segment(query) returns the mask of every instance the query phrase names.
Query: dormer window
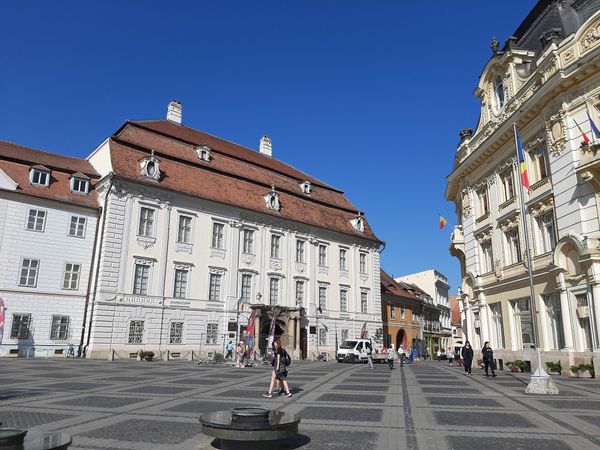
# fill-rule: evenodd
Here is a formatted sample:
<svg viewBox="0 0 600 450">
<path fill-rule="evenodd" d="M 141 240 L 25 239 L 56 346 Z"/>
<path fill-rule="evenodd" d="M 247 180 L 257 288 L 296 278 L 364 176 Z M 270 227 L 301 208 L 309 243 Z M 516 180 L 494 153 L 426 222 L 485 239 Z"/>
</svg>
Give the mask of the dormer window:
<svg viewBox="0 0 600 450">
<path fill-rule="evenodd" d="M 71 184 L 71 192 L 76 193 L 83 194 L 87 194 L 89 191 L 89 177 L 79 172 L 77 172 L 71 176 L 70 182 Z"/>
<path fill-rule="evenodd" d="M 364 217 L 363 215 L 360 211 L 355 218 L 350 220 L 350 222 L 354 228 L 356 230 L 360 232 L 364 232 Z"/>
<path fill-rule="evenodd" d="M 304 181 L 304 182 L 300 184 L 301 191 L 305 194 L 310 195 L 311 193 L 311 183 L 308 181 Z"/>
<path fill-rule="evenodd" d="M 141 175 L 147 178 L 157 181 L 160 179 L 160 160 L 152 154 L 153 155 L 142 158 L 140 161 Z"/>
<path fill-rule="evenodd" d="M 210 162 L 211 156 L 211 150 L 209 146 L 203 145 L 204 146 L 199 146 L 195 149 L 199 159 L 204 160 L 202 161 Z"/>
<path fill-rule="evenodd" d="M 49 186 L 50 176 L 50 170 L 44 166 L 37 165 L 30 168 L 30 183 L 33 185 L 45 186 Z"/>
<path fill-rule="evenodd" d="M 272 188 L 271 192 L 267 194 L 263 197 L 266 203 L 266 207 L 269 209 L 276 210 L 274 211 L 279 211 L 281 207 L 280 202 L 279 196 L 277 192 L 275 192 L 275 186 L 272 186 Z"/>
</svg>

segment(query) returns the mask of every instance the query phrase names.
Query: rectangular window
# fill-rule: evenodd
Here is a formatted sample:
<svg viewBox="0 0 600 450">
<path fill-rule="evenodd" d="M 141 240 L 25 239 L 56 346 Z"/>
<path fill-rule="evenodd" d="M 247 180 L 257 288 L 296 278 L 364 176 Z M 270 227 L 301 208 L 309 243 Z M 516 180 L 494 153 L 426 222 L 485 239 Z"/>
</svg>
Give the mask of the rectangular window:
<svg viewBox="0 0 600 450">
<path fill-rule="evenodd" d="M 364 253 L 360 253 L 359 257 L 360 273 L 362 274 L 366 274 L 367 272 L 367 255 Z"/>
<path fill-rule="evenodd" d="M 191 244 L 192 221 L 192 217 L 181 215 L 179 217 L 178 229 L 177 242 L 182 243 Z"/>
<path fill-rule="evenodd" d="M 26 258 L 22 260 L 22 264 L 19 281 L 19 286 L 32 287 L 36 287 L 37 283 L 37 279 L 39 266 L 39 260 Z"/>
<path fill-rule="evenodd" d="M 529 153 L 529 156 L 532 163 L 531 165 L 532 169 L 532 178 L 534 182 L 540 181 L 548 177 L 548 168 L 546 152 L 544 148 L 540 146 L 540 148 L 534 150 Z"/>
<path fill-rule="evenodd" d="M 59 340 L 63 341 L 68 339 L 69 328 L 69 324 L 70 320 L 69 316 L 65 316 L 53 315 L 52 318 L 50 340 Z"/>
<path fill-rule="evenodd" d="M 280 244 L 281 236 L 273 234 L 271 236 L 271 252 L 270 254 L 271 258 L 280 258 Z"/>
<path fill-rule="evenodd" d="M 513 171 L 514 170 L 510 169 L 505 171 L 500 174 L 501 187 L 502 191 L 502 201 L 505 202 L 512 199 L 515 195 L 515 187 L 514 180 Z"/>
<path fill-rule="evenodd" d="M 80 272 L 81 268 L 80 264 L 66 263 L 65 266 L 63 281 L 63 289 L 73 290 L 77 290 L 80 276 Z"/>
<path fill-rule="evenodd" d="M 300 240 L 296 240 L 296 262 L 300 263 L 304 263 L 305 261 L 305 241 Z"/>
<path fill-rule="evenodd" d="M 327 345 L 327 330 L 324 328 L 319 328 L 318 341 L 319 339 L 319 345 L 323 345 L 321 346 Z"/>
<path fill-rule="evenodd" d="M 32 170 L 31 179 L 31 183 L 37 185 L 48 186 L 49 184 L 49 174 L 47 171 L 43 171 L 35 169 Z"/>
<path fill-rule="evenodd" d="M 153 237 L 153 231 L 155 210 L 150 208 L 145 207 L 141 207 L 139 224 L 138 233 L 139 236 L 149 237 Z"/>
<path fill-rule="evenodd" d="M 504 348 L 504 334 L 501 303 L 489 304 L 492 321 L 492 334 L 491 336 L 493 341 L 492 344 L 494 348 L 499 349 Z"/>
<path fill-rule="evenodd" d="M 325 310 L 327 307 L 327 287 L 325 286 L 319 286 L 319 306 L 321 310 Z"/>
<path fill-rule="evenodd" d="M 176 269 L 174 279 L 174 289 L 173 298 L 186 298 L 187 291 L 188 269 Z"/>
<path fill-rule="evenodd" d="M 206 344 L 217 344 L 218 340 L 218 323 L 208 323 L 207 326 L 206 340 Z"/>
<path fill-rule="evenodd" d="M 529 298 L 523 299 L 511 302 L 513 309 L 513 315 L 516 329 L 518 334 L 517 339 L 521 342 L 517 342 L 517 346 L 520 346 L 524 349 L 529 349 L 534 348 L 533 339 L 533 330 L 530 309 Z"/>
<path fill-rule="evenodd" d="M 401 320 L 406 320 L 406 307 L 402 305 L 401 308 Z"/>
<path fill-rule="evenodd" d="M 243 230 L 243 253 L 252 254 L 254 254 L 254 231 L 252 230 Z"/>
<path fill-rule="evenodd" d="M 489 212 L 489 205 L 487 189 L 482 189 L 484 190 L 477 191 L 478 207 L 478 213 L 479 217 L 483 216 Z"/>
<path fill-rule="evenodd" d="M 494 270 L 493 261 L 493 257 L 492 244 L 491 240 L 481 242 L 480 246 L 481 250 L 481 254 L 482 264 L 481 262 L 482 269 L 482 273 L 488 273 Z"/>
<path fill-rule="evenodd" d="M 270 304 L 273 305 L 277 305 L 279 301 L 279 279 L 277 278 L 270 278 Z"/>
<path fill-rule="evenodd" d="M 141 344 L 143 339 L 144 327 L 144 320 L 131 320 L 130 323 L 128 339 L 128 344 Z"/>
<path fill-rule="evenodd" d="M 322 244 L 320 244 L 318 248 L 319 259 L 318 260 L 318 265 L 323 267 L 327 267 L 327 246 Z"/>
<path fill-rule="evenodd" d="M 13 314 L 13 318 L 11 332 L 11 339 L 29 339 L 31 322 L 31 314 Z"/>
<path fill-rule="evenodd" d="M 133 293 L 137 295 L 148 295 L 148 290 L 149 274 L 150 266 L 145 264 L 135 264 L 134 284 L 134 288 Z"/>
<path fill-rule="evenodd" d="M 508 265 L 516 263 L 521 262 L 522 258 L 520 246 L 519 236 L 519 232 L 518 228 L 513 228 L 515 229 L 510 230 L 505 233 L 506 245 L 506 264 Z"/>
<path fill-rule="evenodd" d="M 348 308 L 348 290 L 346 289 L 341 289 L 340 292 L 340 311 L 345 312 L 347 312 Z"/>
<path fill-rule="evenodd" d="M 212 248 L 220 249 L 224 249 L 224 225 L 220 223 L 213 223 L 212 238 Z"/>
<path fill-rule="evenodd" d="M 347 254 L 347 250 L 345 249 L 340 249 L 339 254 L 339 266 L 340 270 L 344 271 L 348 271 Z"/>
<path fill-rule="evenodd" d="M 242 274 L 241 287 L 241 296 L 243 297 L 244 301 L 249 302 L 251 299 L 251 291 L 252 275 L 250 274 Z"/>
<path fill-rule="evenodd" d="M 169 343 L 172 344 L 180 344 L 182 343 L 183 331 L 183 324 L 185 323 L 177 321 L 179 322 L 171 322 L 170 324 Z"/>
<path fill-rule="evenodd" d="M 349 331 L 348 329 L 342 329 L 341 332 L 341 338 L 342 342 L 348 339 Z"/>
<path fill-rule="evenodd" d="M 89 182 L 86 180 L 78 178 L 73 177 L 71 181 L 71 188 L 73 192 L 82 193 L 87 193 L 88 191 L 88 186 Z"/>
<path fill-rule="evenodd" d="M 220 290 L 221 288 L 222 274 L 210 274 L 209 285 L 209 301 L 220 301 Z"/>
<path fill-rule="evenodd" d="M 395 305 L 390 305 L 390 318 L 391 320 L 395 320 L 396 318 L 396 310 Z"/>
<path fill-rule="evenodd" d="M 555 232 L 553 212 L 551 211 L 540 216 L 536 219 L 538 226 L 540 234 L 539 239 L 539 250 L 540 254 L 545 253 L 551 252 L 554 248 L 556 243 L 555 236 Z"/>
<path fill-rule="evenodd" d="M 551 349 L 563 349 L 565 346 L 560 300 L 559 294 L 553 293 L 554 294 L 542 295 L 542 298 L 545 304 L 549 325 Z"/>
<path fill-rule="evenodd" d="M 586 350 L 592 348 L 592 338 L 591 325 L 589 316 L 587 317 L 580 317 L 577 319 L 579 324 L 580 329 L 583 339 L 583 345 Z M 587 308 L 589 311 L 589 305 L 588 298 L 587 294 L 583 293 L 575 295 L 577 308 Z"/>
<path fill-rule="evenodd" d="M 361 313 L 367 313 L 368 311 L 368 293 L 366 292 L 361 292 Z"/>
<path fill-rule="evenodd" d="M 304 286 L 304 281 L 300 280 L 296 280 L 296 305 L 299 306 L 303 306 L 304 298 L 304 290 L 305 284 Z"/>
<path fill-rule="evenodd" d="M 30 209 L 29 212 L 27 224 L 26 229 L 32 231 L 43 232 L 45 225 L 46 212 L 41 210 Z"/>
<path fill-rule="evenodd" d="M 81 238 L 85 237 L 86 219 L 85 217 L 71 216 L 68 236 L 72 236 Z"/>
</svg>

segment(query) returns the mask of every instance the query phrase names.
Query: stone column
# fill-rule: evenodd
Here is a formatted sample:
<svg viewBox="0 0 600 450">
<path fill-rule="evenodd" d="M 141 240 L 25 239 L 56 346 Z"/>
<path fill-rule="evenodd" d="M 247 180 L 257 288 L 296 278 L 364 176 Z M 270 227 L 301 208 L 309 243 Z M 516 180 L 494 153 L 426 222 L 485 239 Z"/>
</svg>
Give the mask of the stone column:
<svg viewBox="0 0 600 450">
<path fill-rule="evenodd" d="M 259 349 L 260 347 L 260 320 L 261 310 L 257 310 L 257 313 L 254 320 L 254 334 L 255 338 L 254 339 L 254 343 L 255 349 Z"/>
<path fill-rule="evenodd" d="M 539 301 L 536 305 L 536 309 L 538 313 L 537 321 L 539 342 L 538 344 L 541 349 L 545 351 L 550 351 L 550 343 L 549 334 L 550 326 L 548 318 L 547 308 L 544 300 L 540 294 L 536 296 Z"/>
<path fill-rule="evenodd" d="M 482 342 L 479 344 L 483 345 L 483 342 L 487 341 L 491 341 L 490 330 L 488 316 L 489 316 L 488 312 L 489 312 L 487 304 L 485 302 L 485 295 L 481 292 L 478 296 L 480 307 L 480 327 Z"/>
<path fill-rule="evenodd" d="M 465 341 L 467 340 L 471 341 L 472 337 L 474 336 L 474 332 L 471 315 L 470 306 L 467 298 L 464 311 L 465 315 L 465 320 L 466 328 L 465 332 L 466 336 L 465 337 Z M 464 341 L 463 344 L 464 346 Z"/>
<path fill-rule="evenodd" d="M 573 331 L 573 327 L 571 321 L 570 307 L 568 297 L 567 291 L 564 286 L 564 276 L 561 272 L 559 275 L 560 296 L 561 310 L 561 314 L 564 338 L 565 342 L 565 349 L 570 350 L 574 350 Z"/>
<path fill-rule="evenodd" d="M 593 296 L 591 304 L 589 307 L 590 309 L 590 315 L 594 322 L 595 347 L 596 349 L 600 347 L 600 284 L 597 283 L 592 285 L 592 296 Z"/>
</svg>

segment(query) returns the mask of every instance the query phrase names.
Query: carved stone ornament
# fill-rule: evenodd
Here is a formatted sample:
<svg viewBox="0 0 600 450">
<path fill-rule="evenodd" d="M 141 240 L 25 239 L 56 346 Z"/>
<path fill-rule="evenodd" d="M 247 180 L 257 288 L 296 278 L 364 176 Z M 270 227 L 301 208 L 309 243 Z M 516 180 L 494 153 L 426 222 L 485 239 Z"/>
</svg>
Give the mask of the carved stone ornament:
<svg viewBox="0 0 600 450">
<path fill-rule="evenodd" d="M 154 151 L 150 156 L 143 157 L 139 160 L 141 172 L 141 175 L 147 178 L 155 181 L 159 180 L 161 175 L 160 170 L 160 160 L 154 156 Z"/>
<path fill-rule="evenodd" d="M 202 145 L 197 147 L 196 146 L 195 150 L 199 159 L 208 162 L 210 162 L 211 158 L 211 148 L 205 145 Z"/>
<path fill-rule="evenodd" d="M 193 245 L 184 243 L 176 243 L 176 252 L 181 252 L 191 254 L 193 250 Z"/>
<path fill-rule="evenodd" d="M 153 266 L 155 261 L 154 259 L 150 258 L 148 258 L 134 257 L 134 263 L 136 264 Z"/>
<path fill-rule="evenodd" d="M 529 152 L 537 149 L 544 145 L 545 143 L 544 133 L 543 132 L 539 132 L 539 133 L 525 143 L 524 148 L 525 151 Z"/>
<path fill-rule="evenodd" d="M 244 254 L 241 259 L 242 259 L 242 262 L 247 265 L 251 265 L 254 264 L 255 260 L 255 255 Z"/>
<path fill-rule="evenodd" d="M 545 122 L 545 126 L 549 144 L 551 155 L 555 157 L 560 155 L 565 150 L 567 141 L 564 111 L 559 109 L 558 111 L 550 115 Z"/>
<path fill-rule="evenodd" d="M 462 208 L 463 218 L 466 218 L 470 216 L 472 209 L 471 201 L 470 198 L 469 191 L 468 189 L 464 189 L 461 193 L 462 201 Z"/>
<path fill-rule="evenodd" d="M 530 212 L 532 216 L 536 217 L 544 214 L 553 210 L 554 204 L 554 200 L 552 196 L 550 196 L 536 203 L 530 207 Z"/>
<path fill-rule="evenodd" d="M 175 262 L 174 267 L 175 269 L 182 270 L 191 270 L 192 264 L 189 263 Z"/>
<path fill-rule="evenodd" d="M 598 20 L 593 24 L 591 25 L 589 29 L 582 37 L 579 42 L 581 54 L 586 53 L 600 43 L 600 20 Z"/>
<path fill-rule="evenodd" d="M 300 183 L 300 186 L 302 193 L 309 195 L 311 194 L 311 188 L 312 190 L 311 184 L 309 181 L 305 181 L 302 183 Z"/>
<path fill-rule="evenodd" d="M 301 273 L 302 273 L 306 272 L 307 268 L 307 264 L 303 263 L 296 262 L 295 266 L 296 272 Z"/>
<path fill-rule="evenodd" d="M 575 50 L 572 48 L 569 49 L 563 53 L 562 58 L 565 65 L 569 64 L 574 58 L 575 56 Z"/>
<path fill-rule="evenodd" d="M 502 278 L 503 274 L 502 267 L 502 261 L 498 258 L 494 260 L 494 269 L 496 278 L 498 279 Z"/>
<path fill-rule="evenodd" d="M 156 241 L 156 238 L 152 237 L 150 237 L 138 236 L 136 240 L 138 244 L 146 249 L 147 249 L 155 245 Z"/>
<path fill-rule="evenodd" d="M 226 269 L 221 267 L 209 266 L 209 273 L 212 274 L 220 275 L 224 275 L 226 271 Z"/>
<path fill-rule="evenodd" d="M 475 235 L 475 238 L 479 244 L 481 244 L 491 240 L 493 232 L 493 228 L 492 227 L 488 227 L 488 228 L 480 232 Z"/>
<path fill-rule="evenodd" d="M 226 253 L 227 252 L 223 249 L 221 249 L 211 248 L 211 252 L 210 256 L 214 258 L 225 259 Z"/>
<path fill-rule="evenodd" d="M 519 227 L 518 226 L 520 222 L 520 214 L 518 213 L 506 219 L 501 221 L 499 224 L 499 226 L 502 232 L 505 232 L 517 227 Z"/>
<path fill-rule="evenodd" d="M 355 230 L 359 231 L 360 233 L 364 232 L 364 220 L 363 213 L 359 212 L 356 217 L 350 220 L 350 222 Z"/>
<path fill-rule="evenodd" d="M 280 203 L 279 194 L 275 192 L 275 187 L 274 185 L 270 188 L 273 189 L 269 193 L 262 197 L 264 198 L 266 203 L 266 207 L 271 210 L 280 211 L 281 207 Z"/>
<path fill-rule="evenodd" d="M 282 270 L 282 260 L 277 258 L 270 258 L 270 266 L 269 264 L 270 269 L 275 270 Z"/>
</svg>

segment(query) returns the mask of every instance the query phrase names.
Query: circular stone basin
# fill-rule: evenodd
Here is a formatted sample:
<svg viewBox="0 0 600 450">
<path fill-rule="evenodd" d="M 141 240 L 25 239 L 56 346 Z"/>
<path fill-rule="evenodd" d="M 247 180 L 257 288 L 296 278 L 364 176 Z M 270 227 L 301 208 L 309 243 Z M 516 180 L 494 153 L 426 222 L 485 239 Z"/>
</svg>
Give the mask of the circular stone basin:
<svg viewBox="0 0 600 450">
<path fill-rule="evenodd" d="M 8 429 L 0 429 L 0 450 L 66 450 L 72 444 L 72 437 L 63 433 L 45 432 Z"/>
<path fill-rule="evenodd" d="M 26 430 L 8 429 L 0 429 L 0 449 L 4 450 L 7 449 L 17 449 L 21 448 L 27 432 Z"/>
<path fill-rule="evenodd" d="M 261 446 L 256 447 L 257 443 L 266 443 L 290 438 L 297 435 L 300 418 L 292 414 L 260 408 L 235 408 L 230 411 L 221 411 L 203 415 L 200 419 L 203 433 L 209 436 L 221 439 L 224 448 L 234 448 L 244 442 L 245 447 L 239 448 L 261 448 Z"/>
</svg>

